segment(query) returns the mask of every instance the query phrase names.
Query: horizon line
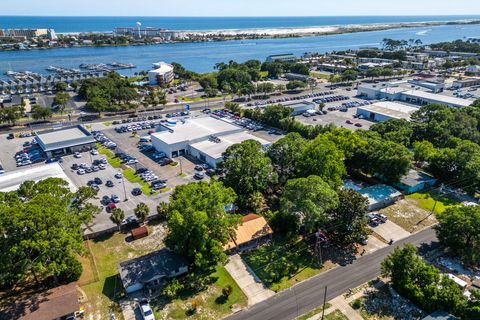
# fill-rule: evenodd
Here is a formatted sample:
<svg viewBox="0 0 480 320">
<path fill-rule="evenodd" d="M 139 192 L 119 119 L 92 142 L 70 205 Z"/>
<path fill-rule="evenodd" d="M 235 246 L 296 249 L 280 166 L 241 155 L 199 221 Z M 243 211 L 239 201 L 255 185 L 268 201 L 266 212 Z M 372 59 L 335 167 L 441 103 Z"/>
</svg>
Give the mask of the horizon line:
<svg viewBox="0 0 480 320">
<path fill-rule="evenodd" d="M 100 17 L 98 18 L 107 17 L 125 17 L 166 18 L 297 18 L 311 18 L 334 17 L 453 17 L 472 16 L 476 16 L 480 17 L 480 13 L 478 14 L 426 14 L 404 15 L 389 14 L 367 15 L 348 15 L 350 14 L 342 15 L 294 15 L 290 16 L 286 15 L 263 15 L 237 16 L 233 15 L 217 16 L 189 16 L 167 15 L 163 16 L 147 15 L 36 15 L 0 14 L 0 17 L 88 17 Z"/>
</svg>

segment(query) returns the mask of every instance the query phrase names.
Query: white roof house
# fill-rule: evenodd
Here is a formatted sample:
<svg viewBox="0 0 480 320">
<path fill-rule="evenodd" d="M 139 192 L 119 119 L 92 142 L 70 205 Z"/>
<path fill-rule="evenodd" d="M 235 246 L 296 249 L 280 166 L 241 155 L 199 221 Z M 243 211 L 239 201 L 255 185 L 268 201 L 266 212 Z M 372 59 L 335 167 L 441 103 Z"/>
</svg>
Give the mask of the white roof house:
<svg viewBox="0 0 480 320">
<path fill-rule="evenodd" d="M 148 77 L 150 86 L 151 85 L 160 85 L 167 84 L 173 80 L 174 78 L 174 68 L 172 65 L 165 62 L 160 62 L 153 64 L 154 68 L 154 69 L 148 72 Z"/>
</svg>

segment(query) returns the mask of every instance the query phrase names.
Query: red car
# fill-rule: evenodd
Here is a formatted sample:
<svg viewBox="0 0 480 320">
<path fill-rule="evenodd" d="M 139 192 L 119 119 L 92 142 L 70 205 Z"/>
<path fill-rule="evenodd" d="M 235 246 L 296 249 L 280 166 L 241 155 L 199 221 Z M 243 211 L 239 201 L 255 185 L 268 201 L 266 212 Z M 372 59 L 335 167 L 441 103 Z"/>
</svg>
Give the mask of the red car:
<svg viewBox="0 0 480 320">
<path fill-rule="evenodd" d="M 114 209 L 117 208 L 115 203 L 112 202 L 108 204 L 106 208 L 107 213 L 108 212 L 110 212 Z"/>
</svg>

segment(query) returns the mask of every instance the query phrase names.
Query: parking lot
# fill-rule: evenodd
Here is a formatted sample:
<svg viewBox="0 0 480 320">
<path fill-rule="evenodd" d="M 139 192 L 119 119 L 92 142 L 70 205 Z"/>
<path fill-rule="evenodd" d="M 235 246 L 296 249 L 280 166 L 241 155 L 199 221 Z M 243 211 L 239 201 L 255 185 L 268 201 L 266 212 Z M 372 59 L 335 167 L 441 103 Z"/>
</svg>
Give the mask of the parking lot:
<svg viewBox="0 0 480 320">
<path fill-rule="evenodd" d="M 14 139 L 7 139 L 8 134 L 2 134 L 0 137 L 1 144 L 0 161 L 5 171 L 8 172 L 20 169 L 22 167 L 17 167 L 17 162 L 14 156 L 19 152 L 25 149 L 25 147 L 23 147 L 24 143 L 33 141 L 33 137 L 26 137 L 20 138 L 16 133 Z M 32 167 L 37 166 L 44 163 L 44 161 L 40 161 L 42 162 L 29 164 L 28 167 Z"/>
<path fill-rule="evenodd" d="M 93 161 L 103 158 L 101 155 L 94 155 L 87 152 L 81 154 L 81 158 L 76 158 L 72 155 L 63 157 L 61 165 L 66 174 L 78 187 L 83 186 L 87 186 L 91 180 L 98 178 L 103 182 L 97 186 L 99 187 L 97 199 L 92 200 L 92 203 L 103 208 L 102 212 L 94 218 L 94 222 L 90 229 L 96 231 L 107 229 L 115 226 L 110 219 L 110 213 L 107 212 L 105 204 L 100 202 L 104 196 L 111 198 L 113 194 L 119 198 L 119 202 L 114 205 L 123 210 L 126 217 L 134 214 L 133 210 L 139 203 L 143 202 L 149 206 L 150 210 L 150 214 L 156 214 L 156 207 L 160 201 L 164 201 L 169 196 L 165 193 L 153 196 L 142 194 L 135 197 L 132 193 L 132 189 L 142 187 L 137 183 L 132 183 L 124 178 L 115 178 L 115 175 L 120 171 L 107 164 L 104 170 L 99 170 L 95 172 L 87 173 L 81 175 L 77 174 L 77 171 L 72 169 L 72 165 L 84 163 L 90 166 Z M 109 179 L 114 184 L 110 187 L 105 186 Z"/>
</svg>

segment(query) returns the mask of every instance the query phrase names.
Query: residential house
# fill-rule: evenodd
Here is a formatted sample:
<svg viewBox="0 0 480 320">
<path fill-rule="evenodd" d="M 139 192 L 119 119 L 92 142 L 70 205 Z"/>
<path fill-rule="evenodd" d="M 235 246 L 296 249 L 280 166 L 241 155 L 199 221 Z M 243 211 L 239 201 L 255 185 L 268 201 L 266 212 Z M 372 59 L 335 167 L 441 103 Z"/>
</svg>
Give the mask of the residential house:
<svg viewBox="0 0 480 320">
<path fill-rule="evenodd" d="M 272 229 L 270 227 L 264 217 L 254 214 L 249 214 L 242 217 L 242 222 L 237 228 L 234 235 L 232 235 L 231 240 L 224 246 L 224 250 L 229 253 L 240 252 L 257 247 L 259 245 L 264 243 L 270 239 L 273 233 Z"/>
<path fill-rule="evenodd" d="M 403 191 L 407 194 L 418 192 L 424 190 L 425 188 L 434 186 L 437 181 L 434 177 L 425 173 L 415 170 L 411 169 L 407 174 L 400 178 L 400 182 L 396 184 L 396 187 Z"/>
</svg>

